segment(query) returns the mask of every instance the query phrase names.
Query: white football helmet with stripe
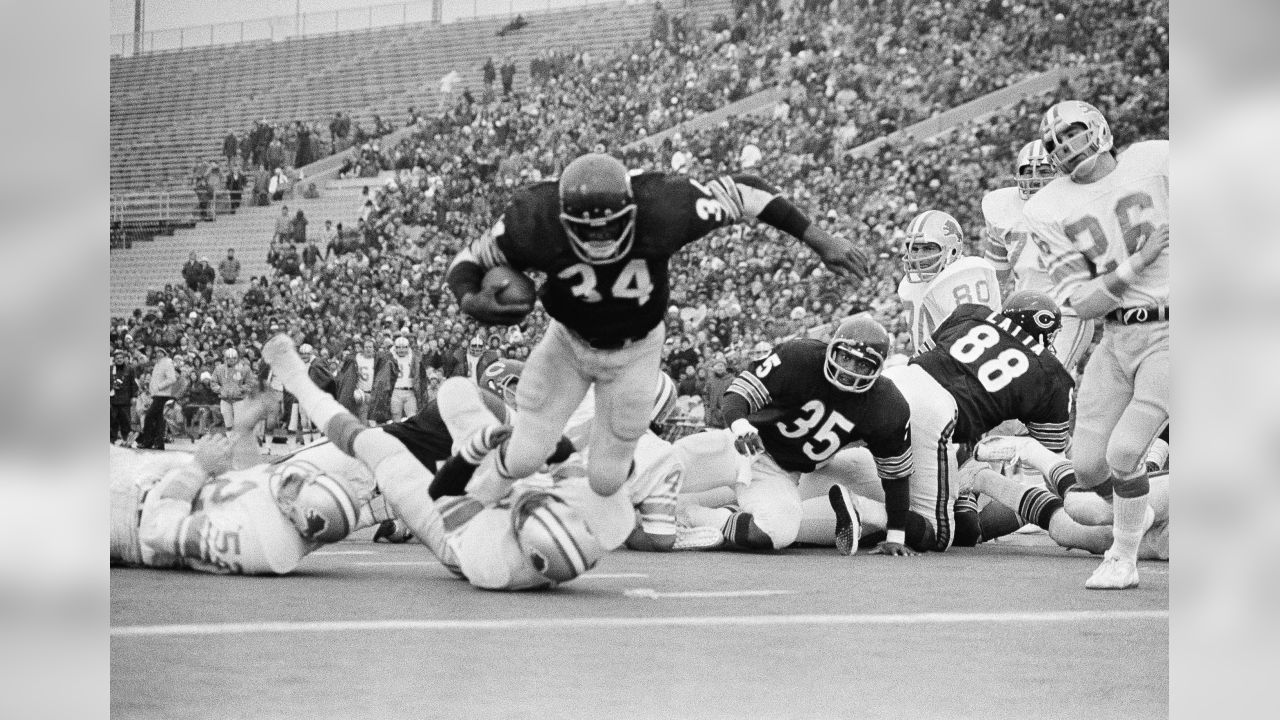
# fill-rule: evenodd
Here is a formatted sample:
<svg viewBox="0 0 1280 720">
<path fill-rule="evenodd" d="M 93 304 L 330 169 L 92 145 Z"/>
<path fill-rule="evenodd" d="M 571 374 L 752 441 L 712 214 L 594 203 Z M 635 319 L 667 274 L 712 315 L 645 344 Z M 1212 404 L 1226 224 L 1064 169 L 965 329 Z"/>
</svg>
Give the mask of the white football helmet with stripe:
<svg viewBox="0 0 1280 720">
<path fill-rule="evenodd" d="M 1041 137 L 1045 148 L 1059 172 L 1077 177 L 1082 173 L 1087 173 L 1101 155 L 1111 150 L 1113 146 L 1113 139 L 1107 120 L 1095 107 L 1082 101 L 1071 100 L 1058 103 L 1051 107 L 1042 118 L 1040 127 Z"/>
<path fill-rule="evenodd" d="M 650 423 L 660 425 L 668 420 L 676 409 L 678 392 L 675 382 L 668 374 L 659 370 L 657 386 L 655 390 L 654 404 L 650 416 Z"/>
<path fill-rule="evenodd" d="M 906 231 L 906 242 L 903 260 L 908 282 L 915 283 L 927 282 L 937 275 L 946 267 L 959 258 L 962 253 L 963 233 L 957 220 L 947 213 L 936 210 L 926 210 L 911 220 Z"/>
<path fill-rule="evenodd" d="M 606 552 L 577 511 L 551 493 L 530 490 L 522 495 L 512 508 L 512 523 L 518 544 L 537 572 L 552 581 L 562 583 L 573 579 L 591 569 Z"/>
<path fill-rule="evenodd" d="M 280 464 L 271 475 L 269 487 L 279 509 L 294 526 L 305 541 L 323 544 L 333 543 L 343 539 L 358 525 L 357 503 L 351 490 L 345 483 L 326 474 L 316 465 L 302 460 L 290 459 Z"/>
<path fill-rule="evenodd" d="M 1020 197 L 1024 200 L 1028 199 L 1057 176 L 1057 171 L 1041 140 L 1034 140 L 1024 145 L 1018 153 L 1015 166 L 1015 177 Z"/>
</svg>

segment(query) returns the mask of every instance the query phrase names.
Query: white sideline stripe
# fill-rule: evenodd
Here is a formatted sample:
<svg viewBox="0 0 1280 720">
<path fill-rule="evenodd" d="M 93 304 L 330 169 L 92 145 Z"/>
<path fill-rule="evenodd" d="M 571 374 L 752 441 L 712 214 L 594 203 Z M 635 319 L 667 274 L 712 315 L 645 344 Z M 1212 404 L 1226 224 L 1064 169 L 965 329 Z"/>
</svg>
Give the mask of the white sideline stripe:
<svg viewBox="0 0 1280 720">
<path fill-rule="evenodd" d="M 626 589 L 623 594 L 628 597 L 652 599 L 675 598 L 714 598 L 753 597 L 794 594 L 794 591 L 776 590 L 719 591 L 697 591 L 659 592 L 649 588 Z"/>
<path fill-rule="evenodd" d="M 420 566 L 439 565 L 439 561 L 366 561 L 364 562 L 355 562 L 350 564 L 356 566 Z"/>
<path fill-rule="evenodd" d="M 634 617 L 527 618 L 481 620 L 412 620 L 269 622 L 118 626 L 110 628 L 111 637 L 228 635 L 235 634 L 327 632 L 360 632 L 393 630 L 454 631 L 609 629 L 652 627 L 685 627 L 826 625 L 833 626 L 986 623 L 995 624 L 1030 623 L 1061 623 L 1146 620 L 1169 620 L 1169 610 L 1141 610 L 1137 611 L 1083 611 L 1004 613 L 927 613 L 905 614 L 801 615 Z"/>
<path fill-rule="evenodd" d="M 589 573 L 577 577 L 575 581 L 598 579 L 622 579 L 647 578 L 649 575 L 642 573 Z"/>
<path fill-rule="evenodd" d="M 326 555 L 370 555 L 377 554 L 376 551 L 356 550 L 318 550 L 309 554 L 312 555 L 321 556 Z"/>
</svg>

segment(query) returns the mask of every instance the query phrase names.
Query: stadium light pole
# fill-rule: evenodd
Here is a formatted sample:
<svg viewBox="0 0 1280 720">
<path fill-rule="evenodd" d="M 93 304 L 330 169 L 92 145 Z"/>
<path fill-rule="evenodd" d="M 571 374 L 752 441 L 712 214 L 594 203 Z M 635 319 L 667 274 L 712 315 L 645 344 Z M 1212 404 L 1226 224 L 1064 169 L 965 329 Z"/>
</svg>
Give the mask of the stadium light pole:
<svg viewBox="0 0 1280 720">
<path fill-rule="evenodd" d="M 135 0 L 134 39 L 134 54 L 137 55 L 142 52 L 142 38 L 144 30 L 144 24 L 145 4 L 144 0 Z"/>
</svg>

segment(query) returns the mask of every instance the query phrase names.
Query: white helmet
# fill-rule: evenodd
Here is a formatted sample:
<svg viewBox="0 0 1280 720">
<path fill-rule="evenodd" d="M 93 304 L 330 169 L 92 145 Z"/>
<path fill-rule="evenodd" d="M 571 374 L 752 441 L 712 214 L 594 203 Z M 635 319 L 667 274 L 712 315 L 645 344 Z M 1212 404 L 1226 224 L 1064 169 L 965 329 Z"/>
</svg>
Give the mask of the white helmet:
<svg viewBox="0 0 1280 720">
<path fill-rule="evenodd" d="M 915 216 L 906 229 L 906 242 L 903 260 L 908 282 L 915 283 L 925 282 L 933 278 L 961 255 L 963 233 L 959 224 L 950 214 L 936 210 L 927 210 Z"/>
<path fill-rule="evenodd" d="M 1020 197 L 1024 200 L 1028 199 L 1057 176 L 1057 171 L 1041 140 L 1034 140 L 1023 146 L 1017 156 L 1015 167 L 1015 177 Z"/>
<path fill-rule="evenodd" d="M 1041 121 L 1040 134 L 1045 148 L 1059 172 L 1076 177 L 1079 172 L 1087 172 L 1095 164 L 1098 157 L 1113 148 L 1113 138 L 1108 124 L 1101 112 L 1088 103 L 1073 100 L 1057 103 L 1046 112 Z"/>
<path fill-rule="evenodd" d="M 511 518 L 516 539 L 524 555 L 541 575 L 557 583 L 567 582 L 591 569 L 606 552 L 579 514 L 555 495 L 539 491 L 527 491 L 519 498 L 512 508 Z"/>
<path fill-rule="evenodd" d="M 357 526 L 357 503 L 350 489 L 342 482 L 326 474 L 312 463 L 297 459 L 289 459 L 279 465 L 270 477 L 269 487 L 279 509 L 291 522 L 305 541 L 323 544 L 341 541 Z"/>
</svg>

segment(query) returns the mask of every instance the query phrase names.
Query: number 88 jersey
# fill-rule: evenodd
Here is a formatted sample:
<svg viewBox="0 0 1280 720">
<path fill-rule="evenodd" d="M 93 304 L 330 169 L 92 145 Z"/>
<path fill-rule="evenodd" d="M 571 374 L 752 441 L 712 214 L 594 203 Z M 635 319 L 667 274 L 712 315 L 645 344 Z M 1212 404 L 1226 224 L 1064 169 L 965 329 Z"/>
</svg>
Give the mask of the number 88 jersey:
<svg viewBox="0 0 1280 720">
<path fill-rule="evenodd" d="M 960 306 L 933 332 L 933 349 L 911 360 L 927 372 L 955 398 L 958 410 L 957 426 L 953 437 L 956 442 L 973 442 L 1001 423 L 1015 419 L 1025 423 L 1032 436 L 1054 451 L 1062 452 L 1068 445 L 1071 396 L 1074 385 L 1070 375 L 1049 349 L 1001 314 L 983 305 L 965 304 Z"/>
</svg>

